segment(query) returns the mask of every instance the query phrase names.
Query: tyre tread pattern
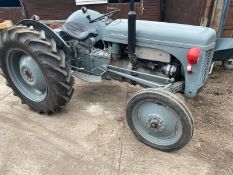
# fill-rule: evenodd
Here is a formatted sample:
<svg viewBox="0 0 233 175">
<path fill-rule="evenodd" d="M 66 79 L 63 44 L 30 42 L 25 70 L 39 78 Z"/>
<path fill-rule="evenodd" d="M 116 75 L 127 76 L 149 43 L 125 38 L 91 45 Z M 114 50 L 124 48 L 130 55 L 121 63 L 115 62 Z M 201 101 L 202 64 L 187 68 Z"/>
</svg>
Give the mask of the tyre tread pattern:
<svg viewBox="0 0 233 175">
<path fill-rule="evenodd" d="M 27 104 L 31 109 L 35 110 L 39 113 L 43 113 L 48 114 L 53 113 L 60 110 L 71 98 L 73 94 L 74 90 L 74 79 L 71 75 L 71 69 L 69 65 L 65 55 L 63 51 L 57 48 L 56 43 L 53 39 L 46 38 L 44 31 L 37 31 L 32 28 L 28 28 L 27 26 L 15 26 L 0 33 L 0 52 L 4 50 L 7 44 L 14 43 L 25 46 L 30 53 L 35 57 L 37 62 L 41 68 L 43 72 L 47 82 L 48 88 L 48 96 L 42 104 L 37 104 L 31 101 L 22 95 L 17 89 L 14 85 L 14 83 L 10 80 L 9 76 L 5 76 L 8 85 L 13 89 L 14 95 L 18 96 L 21 100 L 23 104 Z M 53 91 L 51 96 L 49 91 Z M 3 74 L 7 74 L 6 70 Z M 5 65 L 2 63 L 1 67 Z"/>
<path fill-rule="evenodd" d="M 129 101 L 127 106 L 126 113 L 127 121 L 129 125 L 133 132 L 139 140 L 147 145 L 160 150 L 168 152 L 174 151 L 180 149 L 190 142 L 192 138 L 194 131 L 194 123 L 192 117 L 192 115 L 188 108 L 177 96 L 170 92 L 161 89 L 157 89 L 147 88 L 149 89 L 144 89 L 136 93 Z M 166 146 L 158 145 L 152 143 L 146 140 L 140 135 L 138 133 L 134 127 L 132 123 L 131 116 L 131 111 L 137 100 L 137 98 L 140 98 L 144 96 L 144 94 L 148 93 L 152 95 L 152 94 L 158 97 L 162 98 L 167 101 L 169 98 L 169 100 L 183 111 L 183 117 L 180 117 L 181 122 L 182 121 L 184 129 L 183 135 L 179 141 L 175 144 Z"/>
</svg>

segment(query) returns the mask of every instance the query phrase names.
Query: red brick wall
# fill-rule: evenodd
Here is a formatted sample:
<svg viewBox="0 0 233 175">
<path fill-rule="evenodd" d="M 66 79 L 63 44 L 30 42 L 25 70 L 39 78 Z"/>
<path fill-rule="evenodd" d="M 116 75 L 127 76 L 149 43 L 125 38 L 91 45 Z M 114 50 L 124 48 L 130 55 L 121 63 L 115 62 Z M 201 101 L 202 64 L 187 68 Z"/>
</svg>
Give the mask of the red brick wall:
<svg viewBox="0 0 233 175">
<path fill-rule="evenodd" d="M 73 12 L 81 8 L 83 6 L 78 6 L 75 4 L 75 0 L 36 0 L 38 1 L 32 0 L 23 0 L 27 15 L 30 17 L 34 14 L 39 15 L 42 20 L 52 20 L 65 19 Z M 144 0 L 144 7 L 145 9 L 143 14 L 141 15 L 138 14 L 138 19 L 155 20 L 160 20 L 160 0 Z M 120 18 L 127 18 L 127 16 L 129 9 L 129 4 L 112 4 L 108 4 L 90 5 L 86 6 L 91 9 L 96 10 L 100 12 L 105 13 L 108 11 L 109 7 L 116 7 L 121 9 L 121 11 L 118 16 Z M 140 12 L 139 11 L 140 3 L 138 3 L 137 6 L 137 12 Z"/>
<path fill-rule="evenodd" d="M 0 7 L 0 18 L 7 20 L 11 20 L 15 23 L 20 20 L 23 19 L 22 12 L 21 14 L 21 9 L 20 7 L 16 7 L 4 8 Z"/>
</svg>

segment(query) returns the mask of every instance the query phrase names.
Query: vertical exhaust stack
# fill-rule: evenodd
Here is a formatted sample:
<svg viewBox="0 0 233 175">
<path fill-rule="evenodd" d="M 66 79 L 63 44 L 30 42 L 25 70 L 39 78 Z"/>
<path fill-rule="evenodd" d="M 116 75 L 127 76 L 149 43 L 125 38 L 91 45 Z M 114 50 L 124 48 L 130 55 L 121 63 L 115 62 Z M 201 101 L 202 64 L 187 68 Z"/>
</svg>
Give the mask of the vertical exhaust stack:
<svg viewBox="0 0 233 175">
<path fill-rule="evenodd" d="M 136 15 L 134 3 L 134 0 L 130 0 L 130 11 L 128 15 L 128 55 L 130 60 L 133 65 L 136 64 L 135 48 L 136 46 Z"/>
</svg>

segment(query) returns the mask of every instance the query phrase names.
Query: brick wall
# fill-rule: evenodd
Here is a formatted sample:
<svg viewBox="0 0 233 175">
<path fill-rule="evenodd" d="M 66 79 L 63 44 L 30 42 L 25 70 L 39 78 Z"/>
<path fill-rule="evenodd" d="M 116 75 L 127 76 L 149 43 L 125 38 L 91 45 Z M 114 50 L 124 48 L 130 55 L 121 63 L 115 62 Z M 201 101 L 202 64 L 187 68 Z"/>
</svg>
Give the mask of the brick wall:
<svg viewBox="0 0 233 175">
<path fill-rule="evenodd" d="M 0 8 L 0 18 L 7 20 L 11 20 L 15 23 L 20 20 L 23 19 L 22 13 L 21 12 L 21 8 L 19 7 L 8 7 L 10 8 L 4 7 L 5 8 L 1 7 Z"/>
</svg>

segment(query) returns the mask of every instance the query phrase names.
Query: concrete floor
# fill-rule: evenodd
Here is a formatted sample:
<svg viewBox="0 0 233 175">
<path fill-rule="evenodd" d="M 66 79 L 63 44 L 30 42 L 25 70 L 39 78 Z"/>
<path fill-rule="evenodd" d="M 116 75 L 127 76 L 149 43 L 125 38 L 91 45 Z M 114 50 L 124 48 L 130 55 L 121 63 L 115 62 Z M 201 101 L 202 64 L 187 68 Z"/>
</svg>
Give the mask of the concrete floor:
<svg viewBox="0 0 233 175">
<path fill-rule="evenodd" d="M 39 115 L 31 110 L 25 105 L 21 105 L 19 99 L 14 97 L 10 89 L 5 86 L 5 81 L 1 76 L 0 84 L 0 174 L 20 174 L 31 175 L 44 174 L 42 175 L 55 174 L 57 175 L 64 174 L 70 175 L 75 174 L 159 174 L 163 175 L 178 174 L 222 174 L 232 172 L 232 166 L 222 171 L 215 171 L 215 164 L 196 155 L 203 142 L 196 133 L 190 144 L 181 150 L 173 153 L 165 153 L 146 146 L 138 141 L 131 132 L 125 120 L 125 108 L 128 98 L 137 88 L 116 82 L 108 82 L 101 84 L 89 84 L 76 80 L 76 91 L 71 101 L 62 112 L 51 116 L 47 116 Z M 203 152 L 204 155 L 209 153 Z"/>
</svg>

